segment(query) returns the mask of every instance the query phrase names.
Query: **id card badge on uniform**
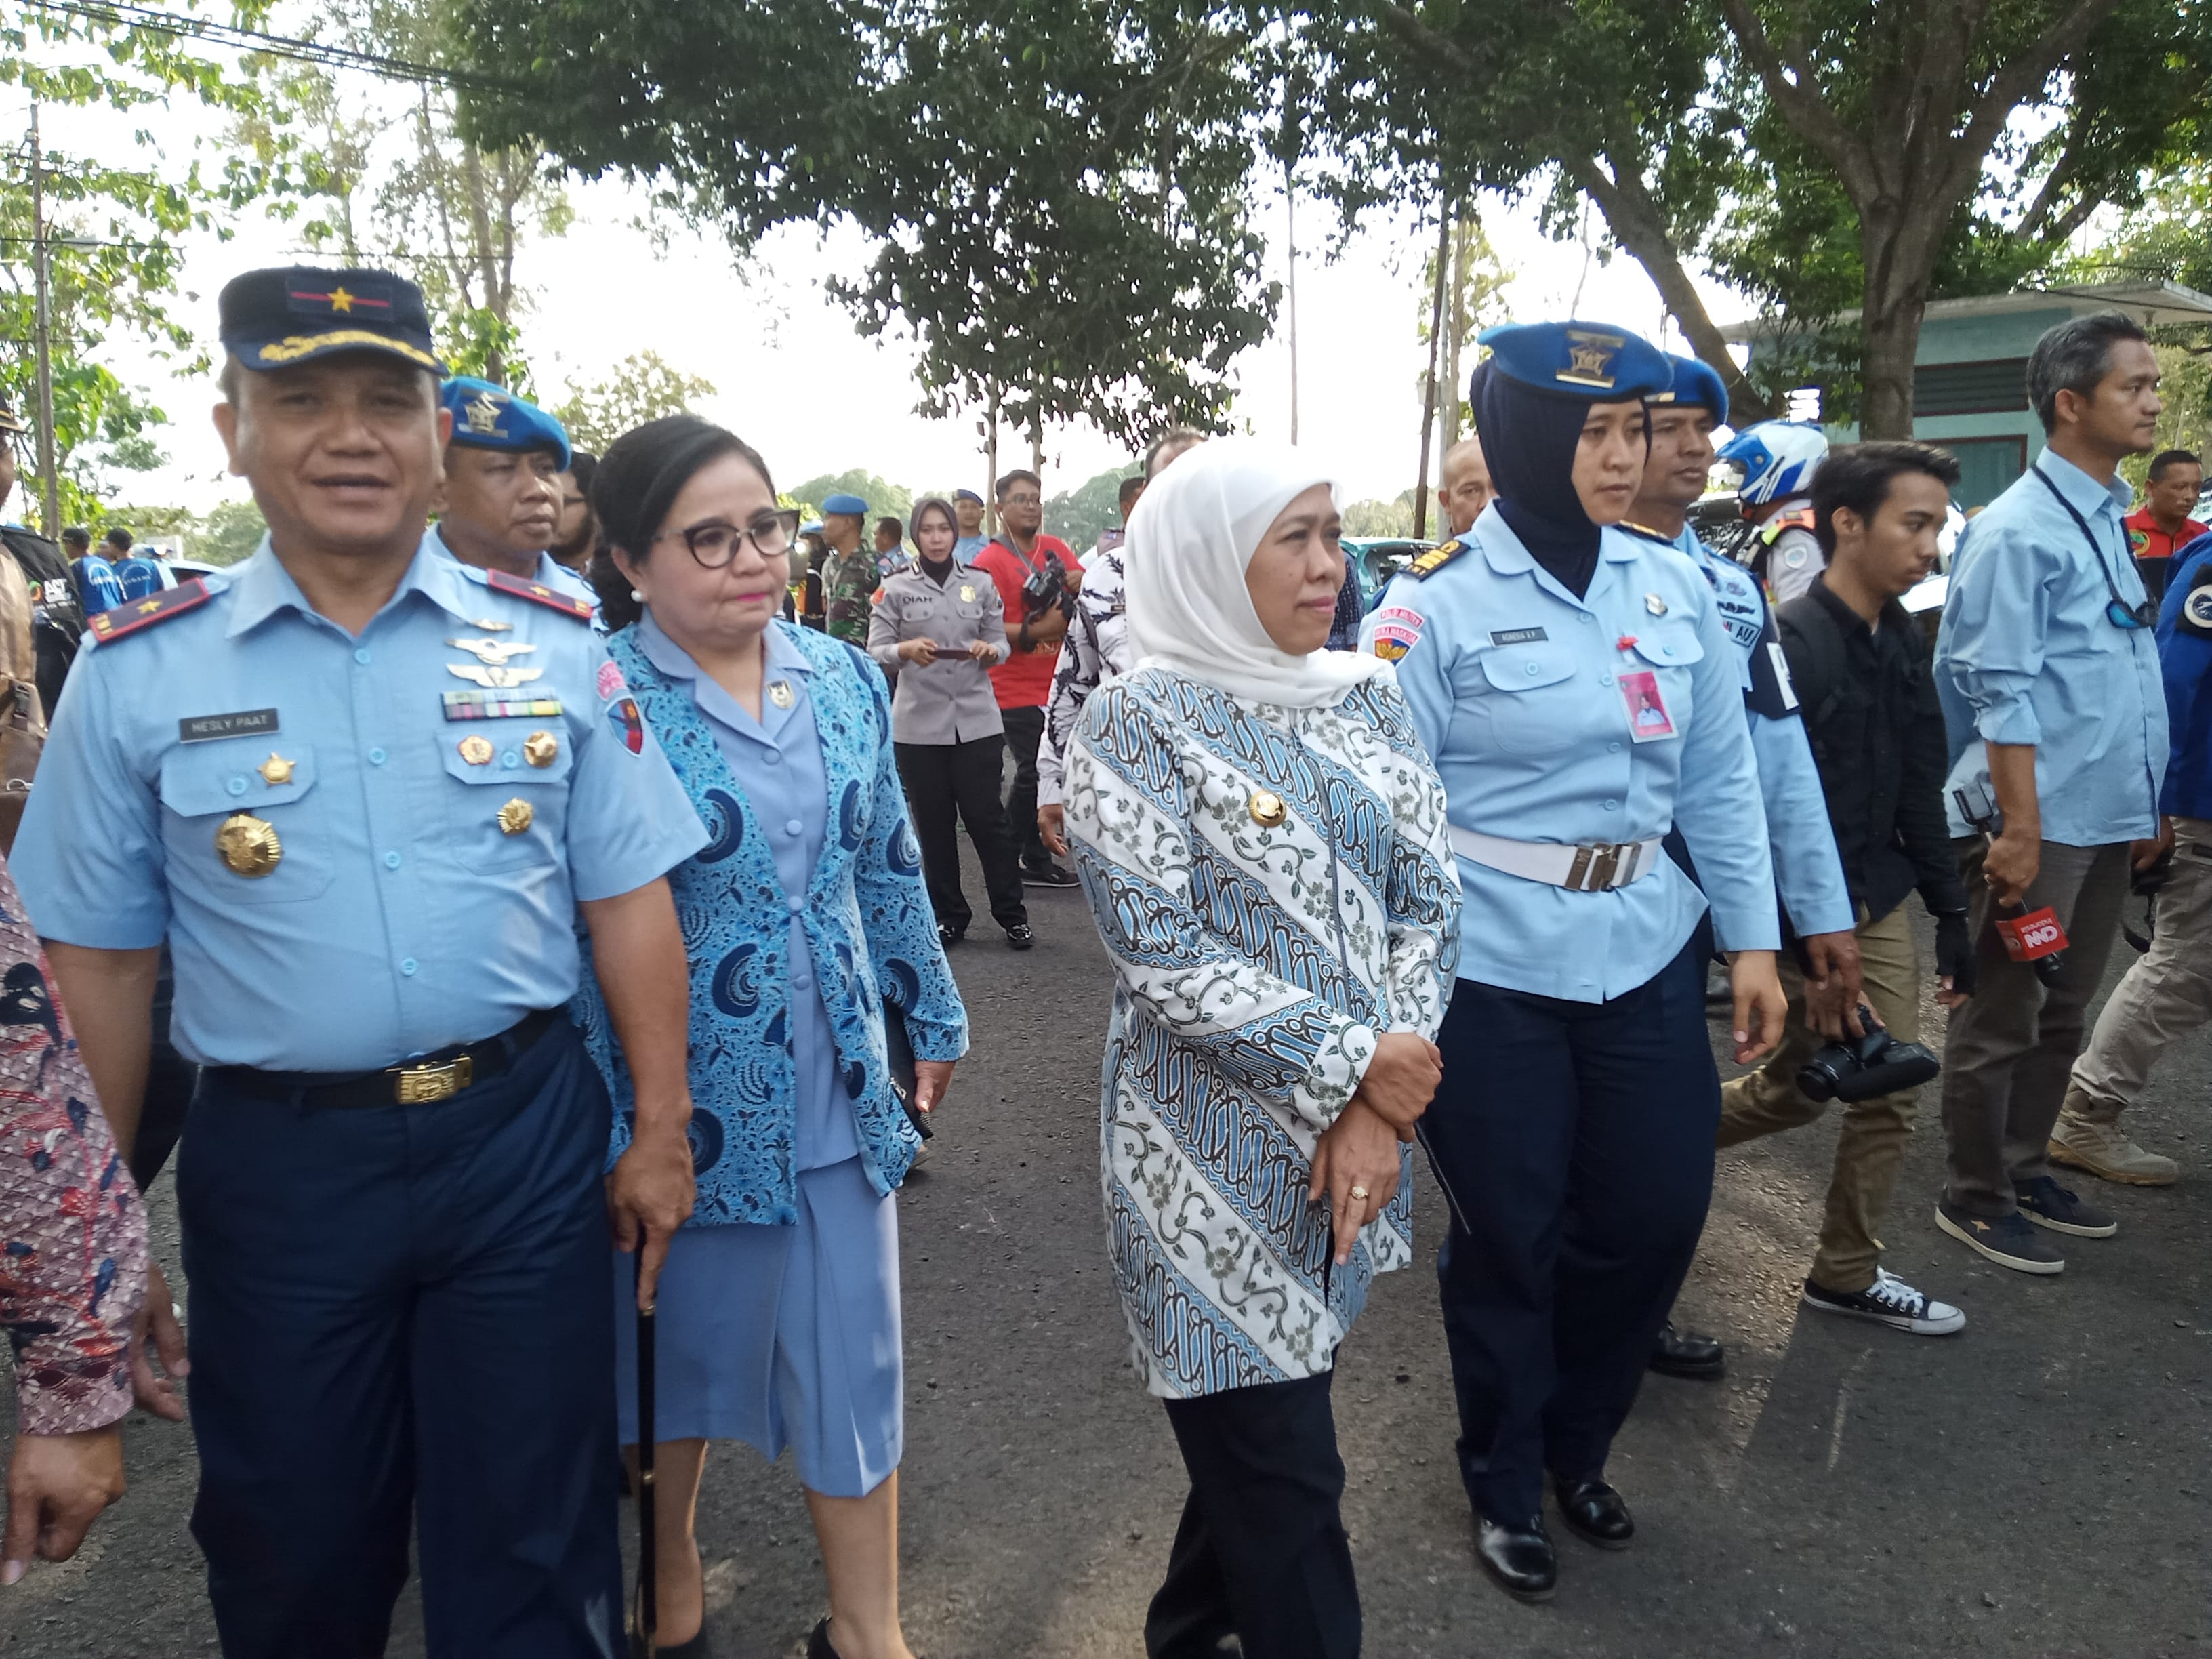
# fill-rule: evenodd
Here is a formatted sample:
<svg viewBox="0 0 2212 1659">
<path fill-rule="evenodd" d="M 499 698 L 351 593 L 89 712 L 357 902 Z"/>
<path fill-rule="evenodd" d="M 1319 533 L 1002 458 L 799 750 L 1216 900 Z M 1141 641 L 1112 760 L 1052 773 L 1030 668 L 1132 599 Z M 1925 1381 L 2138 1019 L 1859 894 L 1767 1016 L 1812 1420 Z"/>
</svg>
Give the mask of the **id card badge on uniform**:
<svg viewBox="0 0 2212 1659">
<path fill-rule="evenodd" d="M 1638 671 L 1619 674 L 1618 683 L 1628 717 L 1633 742 L 1639 744 L 1672 738 L 1678 732 L 1665 704 L 1655 672 Z"/>
</svg>

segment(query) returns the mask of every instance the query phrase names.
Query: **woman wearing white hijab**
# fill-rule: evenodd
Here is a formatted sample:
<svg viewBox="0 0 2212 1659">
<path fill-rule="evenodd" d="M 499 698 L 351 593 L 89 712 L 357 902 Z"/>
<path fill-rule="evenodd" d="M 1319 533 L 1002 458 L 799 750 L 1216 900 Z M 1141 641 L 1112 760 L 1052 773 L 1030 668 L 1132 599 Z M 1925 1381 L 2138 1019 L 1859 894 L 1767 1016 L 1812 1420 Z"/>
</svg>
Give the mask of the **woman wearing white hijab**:
<svg viewBox="0 0 2212 1659">
<path fill-rule="evenodd" d="M 1146 1635 L 1151 1659 L 1209 1656 L 1233 1632 L 1249 1659 L 1346 1659 L 1359 1651 L 1359 1606 L 1339 1506 L 1344 1480 L 1328 1396 L 1335 1351 L 1363 1304 L 1370 1279 L 1412 1260 L 1406 1146 L 1441 1075 L 1432 1043 L 1453 984 L 1460 898 L 1438 781 L 1418 741 L 1387 663 L 1323 649 L 1345 574 L 1334 487 L 1292 456 L 1230 438 L 1195 448 L 1150 486 L 1133 516 L 1126 617 L 1138 666 L 1091 697 L 1067 756 L 1066 830 L 1118 981 L 1103 1069 L 1102 1161 L 1112 1255 L 1140 1375 L 1165 1403 L 1192 1487 Z"/>
</svg>

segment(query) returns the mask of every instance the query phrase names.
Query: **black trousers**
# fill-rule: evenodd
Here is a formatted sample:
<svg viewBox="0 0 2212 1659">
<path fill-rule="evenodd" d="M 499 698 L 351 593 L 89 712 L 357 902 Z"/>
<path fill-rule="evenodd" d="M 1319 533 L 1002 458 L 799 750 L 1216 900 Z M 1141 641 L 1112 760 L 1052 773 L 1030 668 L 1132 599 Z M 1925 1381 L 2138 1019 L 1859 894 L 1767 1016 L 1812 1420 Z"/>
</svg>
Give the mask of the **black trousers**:
<svg viewBox="0 0 2212 1659">
<path fill-rule="evenodd" d="M 1222 1641 L 1234 1632 L 1247 1659 L 1356 1659 L 1361 1646 L 1361 1615 L 1349 1546 L 1340 1513 L 1346 1474 L 1337 1447 L 1330 1398 L 1333 1371 L 1318 1376 L 1164 1402 L 1192 1483 L 1164 1583 L 1152 1601 L 1145 1629 L 1148 1659 L 1214 1659 Z"/>
<path fill-rule="evenodd" d="M 945 744 L 895 744 L 895 753 L 922 858 L 925 878 L 939 924 L 964 933 L 974 915 L 963 888 L 956 819 L 964 823 L 981 863 L 993 918 L 1004 929 L 1027 923 L 1021 877 L 1000 792 L 1003 766 L 1003 738 L 996 734 L 965 742 Z"/>
<path fill-rule="evenodd" d="M 1452 1216 L 1438 1258 L 1439 1290 L 1462 1426 L 1458 1450 L 1464 1482 L 1475 1513 L 1495 1522 L 1518 1523 L 1540 1513 L 1545 1472 L 1571 1480 L 1601 1475 L 1613 1439 L 1632 1405 L 1651 1346 L 1693 1257 L 1711 1198 L 1720 1100 L 1703 1009 L 1705 957 L 1694 939 L 1652 980 L 1604 1004 L 1582 1004 L 1460 980 L 1437 1041 L 1443 1056 L 1443 1083 L 1419 1128 Z"/>
<path fill-rule="evenodd" d="M 622 1650 L 613 1325 L 606 1305 L 610 1237 L 602 1176 L 610 1109 L 606 1091 L 574 1028 L 562 1020 L 503 1073 L 441 1103 L 334 1108 L 246 1094 L 205 1069 L 178 1157 L 177 1187 L 189 1288 L 191 1407 L 202 1472 L 191 1528 L 207 1558 L 210 1597 L 226 1659 L 379 1659 L 407 1574 L 410 1531 L 417 1536 L 428 1659 L 611 1659 Z"/>
<path fill-rule="evenodd" d="M 1044 730 L 1045 709 L 1038 708 L 1001 709 L 1006 738 L 1012 751 L 1017 769 L 1006 803 L 1010 830 L 1023 866 L 1039 871 L 1051 868 L 1054 860 L 1042 842 L 1036 822 L 1038 782 L 1036 760 Z"/>
</svg>

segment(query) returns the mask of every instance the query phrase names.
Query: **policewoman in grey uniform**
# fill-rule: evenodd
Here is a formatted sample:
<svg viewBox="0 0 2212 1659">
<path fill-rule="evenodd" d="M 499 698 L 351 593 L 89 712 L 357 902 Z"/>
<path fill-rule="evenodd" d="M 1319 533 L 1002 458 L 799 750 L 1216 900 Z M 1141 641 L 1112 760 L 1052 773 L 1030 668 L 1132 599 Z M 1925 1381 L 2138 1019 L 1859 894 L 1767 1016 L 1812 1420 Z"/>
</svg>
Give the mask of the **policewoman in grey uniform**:
<svg viewBox="0 0 2212 1659">
<path fill-rule="evenodd" d="M 1604 1478 L 1607 1454 L 1699 1237 L 1710 1196 L 1721 1097 L 1704 1014 L 1704 960 L 1693 941 L 1707 905 L 1733 966 L 1736 1058 L 1762 1054 L 1781 1034 L 1785 1006 L 1774 967 L 1778 922 L 1769 846 L 1735 657 L 1708 583 L 1677 551 L 1620 532 L 1648 458 L 1647 398 L 1671 386 L 1668 359 L 1626 329 L 1576 322 L 1492 328 L 1471 392 L 1498 495 L 1464 538 L 1422 556 L 1392 584 L 1366 625 L 1371 647 L 1395 660 L 1413 721 L 1442 777 L 1464 898 L 1456 985 L 1440 1032 L 1443 1082 L 1419 1129 L 1452 1212 L 1437 1270 L 1462 1428 L 1457 1449 L 1486 1568 L 1512 1595 L 1539 1600 L 1553 1594 L 1557 1561 L 1541 1516 L 1547 1476 L 1567 1524 L 1601 1547 L 1626 1547 L 1634 1530 L 1626 1503 Z M 1670 825 L 1680 828 L 1704 882 L 1703 894 L 1660 848 Z"/>
<path fill-rule="evenodd" d="M 988 671 L 1009 655 L 1001 603 L 992 577 L 955 556 L 957 527 L 952 507 L 940 498 L 915 503 L 909 530 L 920 556 L 913 565 L 887 578 L 872 616 L 867 650 L 895 680 L 892 716 L 896 759 L 922 854 L 925 876 L 942 941 L 949 949 L 964 937 L 974 915 L 962 886 L 956 819 L 964 821 L 982 867 L 992 915 L 1013 949 L 1028 950 L 1036 941 L 1025 910 L 1018 851 L 1000 793 L 1005 726 Z"/>
<path fill-rule="evenodd" d="M 252 559 L 100 617 L 78 663 L 15 848 L 16 874 L 121 1145 L 137 1124 L 158 949 L 174 948 L 176 1045 L 204 1069 L 179 1156 L 178 1191 L 190 1292 L 191 1412 L 203 1474 L 192 1522 L 229 1659 L 343 1659 L 382 1654 L 416 1527 L 430 1656 L 611 1659 L 621 1643 L 612 1335 L 605 1304 L 609 1232 L 646 1247 L 647 1285 L 692 1200 L 684 944 L 665 878 L 708 837 L 577 600 L 526 579 L 459 564 L 424 531 L 447 426 L 421 294 L 387 272 L 297 268 L 248 272 L 222 290 L 222 437 L 270 526 Z M 602 1183 L 609 1098 L 566 1010 L 580 987 L 579 908 L 639 1088 L 635 1147 Z M 170 1299 L 153 1269 L 149 1305 Z"/>
</svg>

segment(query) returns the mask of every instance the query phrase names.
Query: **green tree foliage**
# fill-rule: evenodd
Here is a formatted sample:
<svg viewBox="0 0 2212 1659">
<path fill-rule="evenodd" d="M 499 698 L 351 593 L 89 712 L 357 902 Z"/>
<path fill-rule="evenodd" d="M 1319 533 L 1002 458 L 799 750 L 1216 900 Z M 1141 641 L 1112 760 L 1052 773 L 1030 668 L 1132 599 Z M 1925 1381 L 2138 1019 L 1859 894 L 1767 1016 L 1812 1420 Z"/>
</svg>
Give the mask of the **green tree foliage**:
<svg viewBox="0 0 2212 1659">
<path fill-rule="evenodd" d="M 1356 539 L 1407 538 L 1413 534 L 1414 492 L 1409 489 L 1391 501 L 1372 498 L 1348 503 L 1342 512 L 1343 536 Z"/>
<path fill-rule="evenodd" d="M 1121 526 L 1118 495 L 1123 480 L 1141 472 L 1141 462 L 1134 461 L 1101 472 L 1072 489 L 1048 497 L 1043 507 L 1044 530 L 1065 540 L 1080 554 L 1087 555 L 1104 531 Z"/>
<path fill-rule="evenodd" d="M 115 340 L 135 335 L 187 368 L 206 364 L 204 343 L 176 310 L 184 237 L 192 231 L 222 231 L 232 187 L 203 169 L 199 159 L 169 157 L 143 124 L 137 131 L 137 161 L 128 167 L 54 149 L 50 131 L 42 141 L 46 222 L 52 272 L 51 328 L 54 409 L 52 428 L 62 523 L 95 519 L 118 477 L 162 464 L 154 437 L 167 417 L 109 366 Z M 232 74 L 173 34 L 22 5 L 0 6 L 0 85 L 17 88 L 46 109 L 99 108 L 120 121 L 149 123 L 179 97 L 241 115 L 258 108 L 260 94 L 251 73 Z M 0 395 L 27 415 L 35 410 L 33 193 L 28 143 L 18 140 L 5 151 L 0 173 Z M 35 475 L 36 444 L 24 443 L 23 488 L 29 501 L 41 501 L 45 482 Z"/>
<path fill-rule="evenodd" d="M 179 545 L 184 557 L 218 565 L 231 565 L 253 553 L 267 528 L 257 504 L 249 498 L 220 503 L 204 515 L 177 507 L 118 506 L 103 510 L 85 520 L 96 541 L 109 526 L 119 525 L 130 530 L 137 540 L 173 542 Z"/>
<path fill-rule="evenodd" d="M 708 380 L 678 371 L 652 350 L 627 356 L 606 378 L 570 389 L 568 397 L 551 410 L 568 430 L 574 446 L 601 454 L 616 437 L 646 422 L 672 415 L 693 412 L 698 401 L 714 395 L 716 388 Z"/>
<path fill-rule="evenodd" d="M 872 264 L 832 285 L 869 334 L 910 333 L 921 355 L 921 410 L 936 414 L 994 402 L 1013 430 L 1082 416 L 1129 438 L 1170 418 L 1218 425 L 1232 392 L 1229 362 L 1269 330 L 1277 301 L 1246 206 L 1255 112 L 1269 102 L 1255 15 L 1186 0 L 927 0 L 878 9 L 823 0 L 698 0 L 647 9 L 622 0 L 467 0 L 462 26 L 473 67 L 526 83 L 517 95 L 474 97 L 465 114 L 482 143 L 540 146 L 582 173 L 615 169 L 655 185 L 666 202 L 722 225 L 741 250 L 776 224 L 853 221 L 874 240 Z M 775 65 L 772 81 L 732 92 L 760 64 Z"/>
<path fill-rule="evenodd" d="M 1506 0 L 1478 7 L 1458 0 L 1346 0 L 1309 9 L 1303 41 L 1317 66 L 1312 125 L 1329 134 L 1334 192 L 1350 212 L 1370 202 L 1491 187 L 1540 192 L 1555 234 L 1567 234 L 1585 198 L 1602 213 L 1613 241 L 1642 263 L 1698 354 L 1721 367 L 1745 413 L 1771 412 L 1771 392 L 1736 374 L 1689 275 L 1695 258 L 1808 332 L 1802 355 L 1858 368 L 1863 428 L 1872 437 L 1910 433 L 1912 359 L 1925 302 L 1945 294 L 2000 289 L 2051 262 L 2103 204 L 2131 204 L 2202 103 L 2212 64 L 2209 0 Z M 1853 332 L 1832 328 L 1845 309 L 1859 313 Z"/>
<path fill-rule="evenodd" d="M 801 506 L 809 518 L 819 516 L 822 502 L 830 495 L 842 493 L 856 495 L 869 503 L 869 518 L 896 515 L 904 523 L 909 517 L 917 493 L 906 486 L 891 483 L 864 468 L 855 468 L 835 474 L 824 475 L 803 482 L 787 492 L 795 503 Z"/>
</svg>

